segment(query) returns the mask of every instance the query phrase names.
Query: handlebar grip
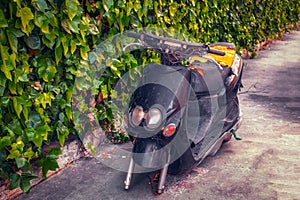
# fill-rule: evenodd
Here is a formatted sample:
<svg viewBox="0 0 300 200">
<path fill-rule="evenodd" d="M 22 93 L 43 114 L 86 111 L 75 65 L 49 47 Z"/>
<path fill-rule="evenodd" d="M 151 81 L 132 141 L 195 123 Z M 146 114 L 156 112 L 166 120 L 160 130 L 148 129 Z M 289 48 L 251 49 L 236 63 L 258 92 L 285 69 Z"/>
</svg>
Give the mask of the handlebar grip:
<svg viewBox="0 0 300 200">
<path fill-rule="evenodd" d="M 209 48 L 208 51 L 208 53 L 215 54 L 220 56 L 224 56 L 226 53 L 223 51 L 213 49 Z"/>
<path fill-rule="evenodd" d="M 141 34 L 130 32 L 129 32 L 125 34 L 129 37 L 130 37 L 138 39 L 140 39 L 141 35 Z"/>
</svg>

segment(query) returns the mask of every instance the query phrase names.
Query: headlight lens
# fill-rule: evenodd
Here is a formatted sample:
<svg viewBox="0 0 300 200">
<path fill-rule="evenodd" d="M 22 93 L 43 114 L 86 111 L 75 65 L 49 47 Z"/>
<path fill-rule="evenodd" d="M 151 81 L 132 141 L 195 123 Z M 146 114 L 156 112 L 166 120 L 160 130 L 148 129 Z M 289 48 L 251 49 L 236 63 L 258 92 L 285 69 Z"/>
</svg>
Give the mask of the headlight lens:
<svg viewBox="0 0 300 200">
<path fill-rule="evenodd" d="M 148 112 L 145 117 L 146 121 L 146 125 L 149 129 L 153 129 L 158 128 L 162 121 L 162 115 L 161 111 L 157 108 L 151 108 Z"/>
<path fill-rule="evenodd" d="M 140 106 L 136 106 L 133 111 L 132 114 L 131 120 L 134 126 L 138 126 L 141 122 L 143 119 L 145 114 L 142 107 Z"/>
</svg>

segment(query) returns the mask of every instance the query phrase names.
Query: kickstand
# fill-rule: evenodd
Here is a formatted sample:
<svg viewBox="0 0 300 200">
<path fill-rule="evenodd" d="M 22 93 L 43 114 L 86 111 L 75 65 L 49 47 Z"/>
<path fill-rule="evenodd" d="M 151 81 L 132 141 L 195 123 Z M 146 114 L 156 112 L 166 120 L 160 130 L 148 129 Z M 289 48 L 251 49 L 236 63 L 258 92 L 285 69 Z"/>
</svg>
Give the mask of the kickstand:
<svg viewBox="0 0 300 200">
<path fill-rule="evenodd" d="M 242 140 L 242 138 L 238 137 L 235 130 L 233 129 L 232 128 L 231 132 L 235 139 L 238 140 Z"/>
</svg>

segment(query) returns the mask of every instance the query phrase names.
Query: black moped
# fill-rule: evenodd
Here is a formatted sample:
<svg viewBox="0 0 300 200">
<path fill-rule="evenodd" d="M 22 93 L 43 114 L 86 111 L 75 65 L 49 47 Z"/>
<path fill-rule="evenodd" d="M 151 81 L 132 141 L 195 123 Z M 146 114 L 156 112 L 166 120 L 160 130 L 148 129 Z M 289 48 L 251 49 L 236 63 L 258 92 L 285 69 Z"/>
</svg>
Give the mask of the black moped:
<svg viewBox="0 0 300 200">
<path fill-rule="evenodd" d="M 125 190 L 129 189 L 132 177 L 136 166 L 159 171 L 159 177 L 156 190 L 157 195 L 163 193 L 167 173 L 183 173 L 202 162 L 205 157 L 215 154 L 224 142 L 228 141 L 241 124 L 241 115 L 237 93 L 242 85 L 241 80 L 243 68 L 243 62 L 240 56 L 236 54 L 236 49 L 233 44 L 222 42 L 209 45 L 205 44 L 188 42 L 155 35 L 144 31 L 140 33 L 127 33 L 129 37 L 135 38 L 141 46 L 152 49 L 161 55 L 161 64 L 150 63 L 146 65 L 141 72 L 142 76 L 138 86 L 131 96 L 127 110 L 125 114 L 126 129 L 133 143 L 132 155 L 125 182 Z"/>
</svg>

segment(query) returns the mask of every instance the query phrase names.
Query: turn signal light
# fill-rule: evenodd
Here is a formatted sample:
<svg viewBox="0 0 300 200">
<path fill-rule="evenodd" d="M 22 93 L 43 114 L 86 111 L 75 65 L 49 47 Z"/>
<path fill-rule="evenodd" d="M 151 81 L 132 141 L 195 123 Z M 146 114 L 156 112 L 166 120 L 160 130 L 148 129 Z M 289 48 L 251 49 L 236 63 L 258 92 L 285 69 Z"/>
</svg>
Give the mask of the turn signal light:
<svg viewBox="0 0 300 200">
<path fill-rule="evenodd" d="M 172 124 L 169 124 L 164 128 L 163 133 L 164 136 L 169 137 L 173 135 L 175 133 L 176 129 L 176 125 L 174 123 L 170 123 Z"/>
</svg>

